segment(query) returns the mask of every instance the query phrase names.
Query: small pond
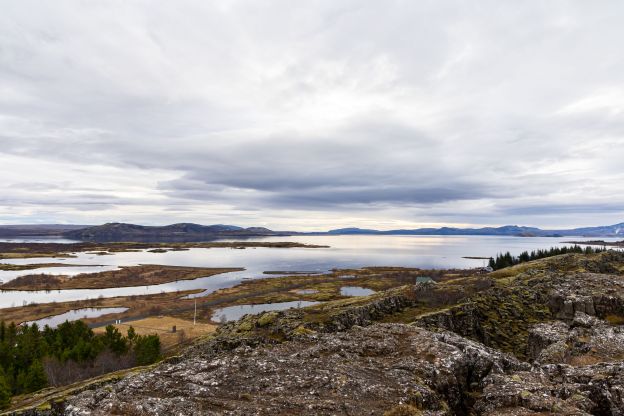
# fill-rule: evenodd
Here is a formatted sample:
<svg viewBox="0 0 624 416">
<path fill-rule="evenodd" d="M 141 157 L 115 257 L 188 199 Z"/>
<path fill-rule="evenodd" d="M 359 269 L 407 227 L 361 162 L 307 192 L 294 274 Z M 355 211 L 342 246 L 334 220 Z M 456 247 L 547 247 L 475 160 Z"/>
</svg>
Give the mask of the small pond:
<svg viewBox="0 0 624 416">
<path fill-rule="evenodd" d="M 237 305 L 214 310 L 212 317 L 212 320 L 216 322 L 225 322 L 238 320 L 243 316 L 247 314 L 256 314 L 268 311 L 279 311 L 294 308 L 300 308 L 317 304 L 320 302 L 306 301 L 292 301 L 290 302 L 283 302 L 267 304 L 245 305 Z"/>
<path fill-rule="evenodd" d="M 356 286 L 344 286 L 346 287 L 341 287 L 340 292 L 342 296 L 366 296 L 371 295 L 375 293 L 375 291 L 370 289 Z"/>
<path fill-rule="evenodd" d="M 65 313 L 36 320 L 24 323 L 29 325 L 36 323 L 41 328 L 47 325 L 52 328 L 54 328 L 66 321 L 73 321 L 85 318 L 90 318 L 102 316 L 108 314 L 122 313 L 128 310 L 128 308 L 122 307 L 113 307 L 109 308 L 87 308 L 71 310 Z"/>
<path fill-rule="evenodd" d="M 306 295 L 315 294 L 319 293 L 319 290 L 313 289 L 299 289 L 295 291 L 297 294 Z"/>
</svg>

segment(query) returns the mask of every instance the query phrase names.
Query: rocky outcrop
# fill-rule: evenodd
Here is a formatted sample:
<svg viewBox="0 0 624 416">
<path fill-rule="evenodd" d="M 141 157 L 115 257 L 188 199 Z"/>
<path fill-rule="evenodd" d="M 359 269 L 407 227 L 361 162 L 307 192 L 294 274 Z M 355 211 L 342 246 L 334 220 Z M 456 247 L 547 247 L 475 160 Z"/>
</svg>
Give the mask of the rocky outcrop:
<svg viewBox="0 0 624 416">
<path fill-rule="evenodd" d="M 530 371 L 521 371 L 510 374 L 492 374 L 484 379 L 482 395 L 473 408 L 477 414 L 492 415 L 506 414 L 510 415 L 533 414 L 540 412 L 544 414 L 587 415 L 624 415 L 624 363 L 618 363 L 604 363 L 580 367 L 564 365 L 547 365 L 535 368 Z"/>
<path fill-rule="evenodd" d="M 528 348 L 529 357 L 539 363 L 583 365 L 601 362 L 624 361 L 624 327 L 611 325 L 604 321 L 578 311 L 570 324 L 559 321 L 536 325 L 530 329 Z"/>
<path fill-rule="evenodd" d="M 528 330 L 531 325 L 551 319 L 551 314 L 546 304 L 547 299 L 542 291 L 536 291 L 523 285 L 518 285 L 511 287 L 497 287 L 482 294 L 473 297 L 464 304 L 450 307 L 444 310 L 423 315 L 417 319 L 416 323 L 428 328 L 443 328 L 478 341 L 490 346 L 515 355 L 521 358 L 525 358 L 528 334 Z"/>
<path fill-rule="evenodd" d="M 136 374 L 91 390 L 86 390 L 67 400 L 59 411 L 67 415 L 197 415 L 261 415 L 286 414 L 309 415 L 359 414 L 383 415 L 395 408 L 411 408 L 423 415 L 524 415 L 536 413 L 578 415 L 621 415 L 624 410 L 624 362 L 616 362 L 577 366 L 562 364 L 529 365 L 513 357 L 447 331 L 432 332 L 416 326 L 400 324 L 375 324 L 367 327 L 356 327 L 344 332 L 303 335 L 294 340 L 275 345 L 253 347 L 242 345 L 231 350 L 215 349 L 213 344 L 206 344 L 204 354 L 189 354 L 183 358 L 167 362 L 148 372 Z"/>
<path fill-rule="evenodd" d="M 149 372 L 128 377 L 106 387 L 84 392 L 68 400 L 64 412 L 69 415 L 147 414 L 206 415 L 256 415 L 295 414 L 300 415 L 361 414 L 380 415 L 402 404 L 407 404 L 427 415 L 443 415 L 464 414 L 473 403 L 470 394 L 485 377 L 494 374 L 510 374 L 515 371 L 528 371 L 530 366 L 512 357 L 448 332 L 433 333 L 421 328 L 400 324 L 377 324 L 364 328 L 359 326 L 342 333 L 320 333 L 300 337 L 296 340 L 269 347 L 255 348 L 242 346 L 225 353 L 189 357 L 174 363 L 166 363 Z"/>
<path fill-rule="evenodd" d="M 368 325 L 381 318 L 402 310 L 406 307 L 414 305 L 420 291 L 421 291 L 434 283 L 420 283 L 407 290 L 401 290 L 390 296 L 385 296 L 362 305 L 357 305 L 349 308 L 339 309 L 335 312 L 330 312 L 328 318 L 320 322 L 315 325 L 311 323 L 306 327 L 316 330 L 321 330 L 327 332 L 334 332 L 343 331 L 357 325 L 362 326 Z"/>
<path fill-rule="evenodd" d="M 529 329 L 536 324 L 556 320 L 571 323 L 579 313 L 604 319 L 611 318 L 624 321 L 624 253 L 605 252 L 591 258 L 575 255 L 565 255 L 535 264 L 535 268 L 518 268 L 518 273 L 511 280 L 501 279 L 496 287 L 472 297 L 462 304 L 450 307 L 444 310 L 422 315 L 417 321 L 421 325 L 430 328 L 444 328 L 523 358 L 532 357 L 532 352 L 527 350 L 529 342 Z M 612 271 L 613 275 L 586 271 Z"/>
<path fill-rule="evenodd" d="M 550 291 L 549 307 L 555 318 L 563 320 L 572 320 L 578 311 L 589 315 L 595 315 L 603 318 L 609 314 L 624 315 L 624 277 L 620 275 L 585 273 L 580 273 L 557 279 L 559 284 Z"/>
</svg>

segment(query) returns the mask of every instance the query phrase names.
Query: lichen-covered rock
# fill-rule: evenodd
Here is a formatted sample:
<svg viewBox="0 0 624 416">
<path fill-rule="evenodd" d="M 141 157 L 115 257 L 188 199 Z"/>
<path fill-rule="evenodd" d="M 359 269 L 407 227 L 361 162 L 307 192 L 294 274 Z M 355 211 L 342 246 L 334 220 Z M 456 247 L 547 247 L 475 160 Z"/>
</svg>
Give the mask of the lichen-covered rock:
<svg viewBox="0 0 624 416">
<path fill-rule="evenodd" d="M 584 296 L 555 293 L 553 295 L 553 300 L 551 303 L 552 308 L 556 311 L 554 315 L 557 319 L 571 320 L 577 312 L 593 315 L 596 313 L 595 311 L 593 299 L 591 296 Z"/>
<path fill-rule="evenodd" d="M 570 324 L 559 321 L 539 324 L 532 327 L 529 332 L 529 341 L 528 345 L 529 357 L 539 363 L 583 365 L 601 362 L 621 361 L 624 357 L 624 327 L 611 325 L 604 321 L 581 312 L 577 312 Z"/>
<path fill-rule="evenodd" d="M 240 346 L 229 351 L 216 349 L 209 344 L 203 354 L 191 355 L 165 363 L 152 370 L 82 392 L 66 400 L 63 414 L 72 415 L 134 414 L 139 415 L 270 415 L 277 414 L 318 415 L 351 414 L 383 415 L 415 408 L 423 415 L 452 415 L 456 414 L 503 415 L 556 414 L 577 415 L 624 415 L 624 365 L 623 361 L 580 366 L 550 364 L 534 366 L 450 332 L 432 332 L 416 326 L 400 324 L 376 324 L 365 328 L 357 326 L 346 332 L 307 335 L 278 345 Z"/>
<path fill-rule="evenodd" d="M 600 320 L 594 316 L 589 315 L 586 313 L 578 311 L 580 312 L 576 312 L 572 321 L 571 326 L 574 327 L 591 328 L 600 324 Z"/>
<path fill-rule="evenodd" d="M 492 374 L 485 378 L 483 392 L 475 407 L 476 413 L 488 415 L 509 414 L 521 414 L 525 411 L 551 413 L 570 415 L 624 415 L 624 363 L 619 363 L 605 363 L 588 366 L 576 367 L 565 365 L 547 365 L 528 371 L 523 371 L 512 374 Z M 515 409 L 518 413 L 509 413 L 510 409 Z"/>
<path fill-rule="evenodd" d="M 544 323 L 533 325 L 529 330 L 527 353 L 528 358 L 534 360 L 538 358 L 542 352 L 554 344 L 563 343 L 566 341 L 569 333 L 569 327 L 566 323 L 559 321 Z"/>
<path fill-rule="evenodd" d="M 358 327 L 342 333 L 318 334 L 277 345 L 254 348 L 243 346 L 227 352 L 206 356 L 189 357 L 179 362 L 164 364 L 149 372 L 128 377 L 111 385 L 109 389 L 100 388 L 82 393 L 68 400 L 65 411 L 69 415 L 139 414 L 214 415 L 257 415 L 289 414 L 306 415 L 353 414 L 381 415 L 402 403 L 420 410 L 423 415 L 451 415 L 471 404 L 470 393 L 488 375 L 531 369 L 529 365 L 475 342 L 447 332 L 433 333 L 418 327 L 400 324 L 379 324 L 364 328 Z"/>
</svg>

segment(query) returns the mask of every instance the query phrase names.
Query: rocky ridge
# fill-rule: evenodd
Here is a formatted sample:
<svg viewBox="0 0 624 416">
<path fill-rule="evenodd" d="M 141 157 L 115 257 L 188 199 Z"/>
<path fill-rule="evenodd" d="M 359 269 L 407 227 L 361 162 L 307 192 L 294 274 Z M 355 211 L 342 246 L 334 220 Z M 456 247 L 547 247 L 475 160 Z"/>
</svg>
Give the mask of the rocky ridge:
<svg viewBox="0 0 624 416">
<path fill-rule="evenodd" d="M 183 356 L 172 358 L 153 369 L 101 384 L 56 402 L 52 407 L 27 410 L 26 414 L 102 415 L 107 414 L 151 415 L 156 414 L 259 415 L 540 415 L 557 414 L 580 415 L 624 415 L 624 253 L 609 252 L 591 256 L 567 255 L 521 265 L 477 279 L 437 284 L 419 284 L 392 290 L 363 299 L 332 302 L 306 309 L 244 316 L 240 321 L 221 326 L 216 336 L 187 350 Z M 462 287 L 467 296 L 455 295 L 455 287 Z"/>
</svg>

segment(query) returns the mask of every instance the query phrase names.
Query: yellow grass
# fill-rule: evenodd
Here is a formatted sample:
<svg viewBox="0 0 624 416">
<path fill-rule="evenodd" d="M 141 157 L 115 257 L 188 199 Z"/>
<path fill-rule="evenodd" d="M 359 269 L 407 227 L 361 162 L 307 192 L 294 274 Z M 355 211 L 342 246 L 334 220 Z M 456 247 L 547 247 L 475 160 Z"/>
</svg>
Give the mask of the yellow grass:
<svg viewBox="0 0 624 416">
<path fill-rule="evenodd" d="M 157 334 L 160 338 L 163 349 L 166 350 L 176 345 L 190 341 L 198 337 L 214 332 L 218 325 L 197 322 L 194 326 L 192 320 L 187 320 L 166 316 L 152 317 L 139 320 L 123 322 L 114 326 L 124 334 L 126 334 L 129 327 L 132 326 L 139 335 Z M 104 332 L 104 327 L 94 328 L 94 332 Z M 176 333 L 171 332 L 174 325 L 176 326 Z"/>
</svg>

